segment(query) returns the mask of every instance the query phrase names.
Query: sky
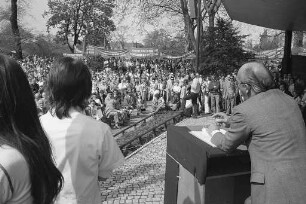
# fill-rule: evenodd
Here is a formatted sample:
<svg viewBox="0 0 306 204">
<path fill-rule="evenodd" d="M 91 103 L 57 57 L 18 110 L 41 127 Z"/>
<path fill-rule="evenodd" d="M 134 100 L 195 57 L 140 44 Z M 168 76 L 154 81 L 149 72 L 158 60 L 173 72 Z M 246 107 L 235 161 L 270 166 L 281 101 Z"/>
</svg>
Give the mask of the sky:
<svg viewBox="0 0 306 204">
<path fill-rule="evenodd" d="M 172 34 L 176 32 L 175 29 L 171 23 L 171 19 L 164 19 L 160 21 L 158 27 L 155 27 L 150 25 L 146 25 L 140 29 L 135 19 L 135 15 L 131 14 L 122 19 L 119 21 L 115 22 L 116 27 L 124 26 L 128 26 L 127 35 L 129 42 L 142 42 L 146 33 L 147 32 L 152 31 L 157 28 L 166 28 L 170 29 Z M 25 26 L 30 29 L 35 33 L 40 34 L 47 34 L 47 30 L 46 25 L 47 19 L 42 16 L 43 14 L 48 8 L 47 4 L 48 0 L 27 0 L 29 3 L 29 7 L 27 10 L 27 14 L 22 21 Z M 264 28 L 234 21 L 234 26 L 238 27 L 243 35 L 250 35 L 248 39 L 251 39 L 254 44 L 258 43 L 259 39 L 259 35 L 263 32 Z M 6 4 L 7 0 L 0 0 L 0 7 Z M 51 30 L 51 34 L 55 34 L 56 30 Z"/>
</svg>

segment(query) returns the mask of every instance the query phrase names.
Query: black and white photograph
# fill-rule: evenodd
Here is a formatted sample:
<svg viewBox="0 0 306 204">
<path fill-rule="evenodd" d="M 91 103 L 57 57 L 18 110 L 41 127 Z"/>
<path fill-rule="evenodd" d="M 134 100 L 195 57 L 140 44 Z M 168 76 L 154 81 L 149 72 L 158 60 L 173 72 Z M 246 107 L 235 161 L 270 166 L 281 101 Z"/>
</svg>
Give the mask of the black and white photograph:
<svg viewBox="0 0 306 204">
<path fill-rule="evenodd" d="M 306 0 L 0 0 L 0 204 L 306 204 Z"/>
</svg>

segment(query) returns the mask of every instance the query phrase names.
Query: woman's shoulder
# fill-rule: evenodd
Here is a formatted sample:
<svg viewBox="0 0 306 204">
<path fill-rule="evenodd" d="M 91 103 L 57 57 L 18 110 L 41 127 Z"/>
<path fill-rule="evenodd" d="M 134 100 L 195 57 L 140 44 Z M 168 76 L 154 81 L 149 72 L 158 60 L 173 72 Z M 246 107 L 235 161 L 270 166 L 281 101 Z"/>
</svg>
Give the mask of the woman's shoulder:
<svg viewBox="0 0 306 204">
<path fill-rule="evenodd" d="M 8 167 L 9 168 L 12 166 L 16 167 L 16 165 L 21 167 L 22 166 L 27 163 L 23 155 L 16 149 L 7 145 L 1 145 L 0 148 L 0 162 L 4 167 Z"/>
<path fill-rule="evenodd" d="M 24 195 L 18 198 L 21 202 L 19 203 L 32 203 L 31 192 L 31 185 L 29 172 L 28 165 L 23 155 L 16 149 L 7 145 L 0 145 L 0 163 L 3 168 L 0 169 L 0 178 L 1 186 L 6 186 L 6 187 L 10 186 L 11 190 L 18 195 Z M 1 196 L 5 196 L 4 200 L 15 200 L 14 194 L 11 194 L 10 191 L 4 191 L 7 193 Z M 1 203 L 1 198 L 0 201 Z"/>
</svg>

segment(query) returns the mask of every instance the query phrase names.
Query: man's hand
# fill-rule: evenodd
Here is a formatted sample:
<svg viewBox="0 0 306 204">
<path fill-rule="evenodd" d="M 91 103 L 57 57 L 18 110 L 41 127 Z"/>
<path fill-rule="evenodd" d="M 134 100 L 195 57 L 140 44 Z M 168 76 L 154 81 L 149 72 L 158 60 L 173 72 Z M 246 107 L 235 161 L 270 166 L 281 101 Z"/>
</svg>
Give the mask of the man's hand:
<svg viewBox="0 0 306 204">
<path fill-rule="evenodd" d="M 226 116 L 228 115 L 222 112 L 220 112 L 215 114 L 211 117 L 215 118 L 216 123 L 222 124 L 222 123 L 226 125 L 224 126 L 228 126 L 229 124 L 229 116 Z"/>
<path fill-rule="evenodd" d="M 211 133 L 215 130 L 219 130 L 220 128 L 220 126 L 216 124 L 210 124 L 207 128 L 207 132 L 211 135 L 213 134 Z"/>
</svg>

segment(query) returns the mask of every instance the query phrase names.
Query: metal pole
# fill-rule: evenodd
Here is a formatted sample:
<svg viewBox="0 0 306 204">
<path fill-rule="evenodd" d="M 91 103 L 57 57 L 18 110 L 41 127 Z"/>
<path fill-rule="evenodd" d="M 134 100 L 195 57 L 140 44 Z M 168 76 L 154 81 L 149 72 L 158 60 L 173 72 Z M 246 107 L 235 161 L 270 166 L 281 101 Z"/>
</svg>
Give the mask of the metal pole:
<svg viewBox="0 0 306 204">
<path fill-rule="evenodd" d="M 285 39 L 284 50 L 284 54 L 282 62 L 282 68 L 281 72 L 283 74 L 281 75 L 290 73 L 292 72 L 291 65 L 291 53 L 292 35 L 292 31 L 288 30 L 286 31 L 285 32 Z"/>
<path fill-rule="evenodd" d="M 196 69 L 197 73 L 199 71 L 200 59 L 200 46 L 201 38 L 200 40 L 201 36 L 201 0 L 197 0 L 197 7 L 198 5 L 197 14 L 197 40 L 196 55 L 197 55 L 196 58 Z"/>
</svg>

